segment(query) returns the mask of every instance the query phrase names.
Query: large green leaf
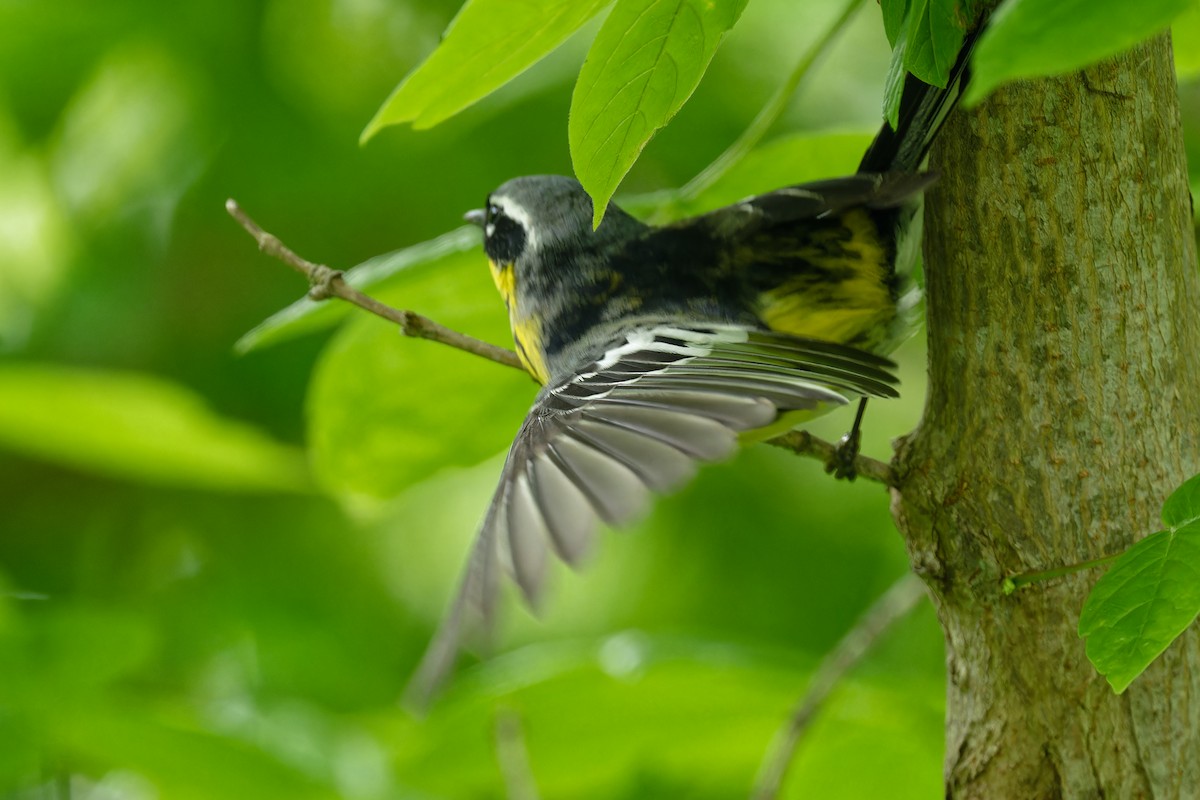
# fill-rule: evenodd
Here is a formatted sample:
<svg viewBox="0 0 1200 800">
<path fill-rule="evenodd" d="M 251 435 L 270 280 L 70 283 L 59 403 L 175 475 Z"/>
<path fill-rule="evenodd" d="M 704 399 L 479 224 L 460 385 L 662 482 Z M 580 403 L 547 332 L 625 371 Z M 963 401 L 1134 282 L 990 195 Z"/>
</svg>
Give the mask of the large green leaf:
<svg viewBox="0 0 1200 800">
<path fill-rule="evenodd" d="M 943 87 L 947 85 L 950 71 L 956 60 L 965 35 L 959 21 L 956 9 L 956 0 L 915 0 L 909 12 L 907 30 L 907 44 L 904 55 L 904 64 L 908 71 L 929 84 Z"/>
<path fill-rule="evenodd" d="M 570 150 L 576 175 L 594 200 L 594 222 L 597 226 L 613 193 L 652 136 L 672 118 L 694 91 L 726 32 L 735 24 L 747 0 L 618 0 L 597 36 L 579 76 L 572 99 L 569 127 Z"/>
<path fill-rule="evenodd" d="M 431 56 L 402 82 L 375 115 L 362 134 L 364 142 L 387 125 L 411 122 L 416 129 L 429 128 L 479 100 L 517 76 L 558 46 L 611 0 L 468 0 L 447 30 L 441 43 Z"/>
<path fill-rule="evenodd" d="M 302 454 L 244 423 L 220 417 L 207 408 L 202 399 L 185 388 L 148 375 L 99 371 L 28 363 L 9 363 L 0 367 L 0 448 L 102 474 L 154 484 L 238 491 L 284 490 L 303 491 L 309 484 Z"/>
<path fill-rule="evenodd" d="M 883 115 L 888 124 L 894 129 L 898 128 L 900 108 L 907 75 L 906 61 L 907 55 L 909 18 L 905 17 L 901 23 L 885 80 L 884 89 Z"/>
<path fill-rule="evenodd" d="M 1200 475 L 1196 475 L 1186 481 L 1169 496 L 1162 509 L 1162 518 L 1165 525 L 1172 529 L 1187 525 L 1200 520 Z"/>
<path fill-rule="evenodd" d="M 881 11 L 886 35 L 890 44 L 894 49 L 899 42 L 903 41 L 905 34 L 902 28 L 904 21 L 907 17 L 909 6 L 909 0 L 880 0 Z"/>
<path fill-rule="evenodd" d="M 1087 638 L 1086 654 L 1116 692 L 1121 692 L 1190 625 L 1200 611 L 1200 520 L 1194 520 L 1175 529 L 1157 532 L 1140 541 L 1120 558 L 1106 575 L 1099 580 L 1086 601 L 1079 621 L 1079 635 Z"/>
<path fill-rule="evenodd" d="M 1009 80 L 1061 74 L 1077 69 L 1124 50 L 1164 29 L 1180 14 L 1194 5 L 1195 0 L 1143 0 L 1137 3 L 1126 0 L 1008 0 L 993 14 L 989 28 L 980 39 L 973 58 L 973 77 L 964 99 L 968 105 L 977 102 L 999 85 Z"/>
</svg>

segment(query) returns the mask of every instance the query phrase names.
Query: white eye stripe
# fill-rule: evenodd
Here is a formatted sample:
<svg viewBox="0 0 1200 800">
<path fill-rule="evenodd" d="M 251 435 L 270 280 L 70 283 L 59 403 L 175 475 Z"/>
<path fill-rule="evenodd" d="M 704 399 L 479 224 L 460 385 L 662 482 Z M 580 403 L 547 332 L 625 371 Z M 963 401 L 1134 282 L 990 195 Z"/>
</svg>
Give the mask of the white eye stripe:
<svg viewBox="0 0 1200 800">
<path fill-rule="evenodd" d="M 500 209 L 502 213 L 522 226 L 526 235 L 526 247 L 536 249 L 538 245 L 538 235 L 531 217 L 526 209 L 510 198 L 503 195 L 499 196 L 493 195 L 490 199 L 491 203 Z M 492 230 L 488 230 L 486 234 L 491 235 L 494 229 L 494 224 Z"/>
</svg>

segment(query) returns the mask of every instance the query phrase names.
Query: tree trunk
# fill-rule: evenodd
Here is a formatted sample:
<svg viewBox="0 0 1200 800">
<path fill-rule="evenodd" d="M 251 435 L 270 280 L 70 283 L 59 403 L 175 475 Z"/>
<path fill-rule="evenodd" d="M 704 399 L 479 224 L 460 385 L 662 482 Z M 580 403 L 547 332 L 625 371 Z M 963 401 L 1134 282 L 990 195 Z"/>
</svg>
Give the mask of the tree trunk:
<svg viewBox="0 0 1200 800">
<path fill-rule="evenodd" d="M 1165 34 L 1122 56 L 1073 76 L 1012 85 L 949 123 L 935 158 L 943 176 L 927 198 L 926 239 L 930 388 L 923 420 L 899 446 L 893 508 L 915 568 L 931 589 L 946 636 L 948 670 L 946 796 L 956 798 L 1174 798 L 1200 795 L 1200 638 L 1194 626 L 1119 697 L 1089 663 L 1075 629 L 1084 599 L 1100 573 L 1093 569 L 1003 595 L 1000 581 L 1009 574 L 1044 570 L 1115 553 L 1160 527 L 1159 510 L 1168 492 L 1200 469 L 1200 301 L 1187 176 L 1169 38 Z"/>
</svg>

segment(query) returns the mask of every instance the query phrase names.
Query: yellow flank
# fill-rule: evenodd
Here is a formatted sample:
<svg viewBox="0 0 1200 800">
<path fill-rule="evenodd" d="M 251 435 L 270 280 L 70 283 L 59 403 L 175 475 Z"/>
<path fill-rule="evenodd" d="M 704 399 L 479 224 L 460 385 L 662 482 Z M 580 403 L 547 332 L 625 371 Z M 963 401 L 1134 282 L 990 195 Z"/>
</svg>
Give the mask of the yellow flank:
<svg viewBox="0 0 1200 800">
<path fill-rule="evenodd" d="M 489 267 L 496 286 L 503 299 L 509 314 L 511 327 L 518 357 L 524 366 L 540 383 L 544 384 L 550 379 L 544 358 L 540 331 L 542 322 L 534 315 L 523 316 L 519 313 L 515 292 L 515 271 L 513 263 L 499 264 L 489 258 Z"/>
<path fill-rule="evenodd" d="M 517 349 L 517 355 L 524 366 L 540 383 L 544 384 L 550 379 L 544 360 L 540 332 L 540 321 L 536 316 L 518 320 L 510 316 L 512 330 Z"/>
<path fill-rule="evenodd" d="M 889 276 L 885 253 L 865 212 L 854 210 L 841 215 L 840 220 L 851 232 L 850 240 L 837 243 L 837 252 L 831 252 L 819 242 L 800 250 L 797 255 L 819 270 L 828 270 L 828 275 L 804 275 L 760 295 L 760 314 L 764 322 L 773 330 L 835 342 L 868 341 L 883 334 L 888 322 L 895 312 L 894 303 L 887 283 Z"/>
<path fill-rule="evenodd" d="M 785 296 L 764 309 L 762 317 L 770 329 L 793 335 L 840 343 L 847 343 L 858 340 L 873 329 L 877 323 L 884 323 L 890 315 L 879 309 L 821 309 L 807 302 L 804 297 L 797 295 Z"/>
</svg>

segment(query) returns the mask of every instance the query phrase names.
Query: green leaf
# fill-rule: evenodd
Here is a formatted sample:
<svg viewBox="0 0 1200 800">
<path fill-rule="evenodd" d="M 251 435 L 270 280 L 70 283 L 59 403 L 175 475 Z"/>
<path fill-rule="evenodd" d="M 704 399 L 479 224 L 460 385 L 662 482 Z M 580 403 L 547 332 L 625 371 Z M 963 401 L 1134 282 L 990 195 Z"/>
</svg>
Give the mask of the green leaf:
<svg viewBox="0 0 1200 800">
<path fill-rule="evenodd" d="M 413 273 L 425 271 L 417 268 L 433 267 L 440 272 L 460 253 L 475 251 L 480 245 L 480 231 L 472 226 L 464 226 L 439 237 L 399 250 L 372 258 L 346 271 L 343 280 L 358 290 L 382 297 L 413 279 Z M 276 313 L 241 337 L 235 345 L 236 352 L 244 353 L 292 339 L 303 334 L 330 327 L 346 317 L 354 307 L 339 300 L 313 301 L 306 296 Z M 471 261 L 481 263 L 477 253 L 472 252 Z"/>
<path fill-rule="evenodd" d="M 889 69 L 885 79 L 883 113 L 884 118 L 894 130 L 898 127 L 900 109 L 906 78 L 908 73 L 905 65 L 907 48 L 907 34 L 909 22 L 907 16 L 902 22 L 899 30 L 897 42 L 893 51 Z"/>
<path fill-rule="evenodd" d="M 1171 530 L 1200 520 L 1200 475 L 1196 475 L 1186 481 L 1172 493 L 1164 504 L 1162 511 L 1163 522 Z"/>
<path fill-rule="evenodd" d="M 610 198 L 647 143 L 674 115 L 695 90 L 725 33 L 736 23 L 747 0 L 618 0 L 597 36 L 582 69 L 573 94 L 569 123 L 570 147 L 575 173 L 594 201 L 594 224 L 598 226 Z"/>
<path fill-rule="evenodd" d="M 536 385 L 528 375 L 435 342 L 404 338 L 392 324 L 364 314 L 340 331 L 322 353 L 313 373 L 307 403 L 309 437 L 315 474 L 322 486 L 346 499 L 389 498 L 440 469 L 474 464 L 507 448 L 535 395 Z M 449 327 L 493 341 L 511 343 L 503 307 L 480 256 L 449 272 L 427 273 L 423 286 L 409 285 L 416 307 Z"/>
<path fill-rule="evenodd" d="M 1189 7 L 1172 24 L 1172 37 L 1177 75 L 1181 81 L 1195 79 L 1200 73 L 1200 0 L 1193 0 Z"/>
<path fill-rule="evenodd" d="M 914 0 L 908 19 L 907 44 L 904 59 L 906 69 L 920 79 L 931 85 L 942 87 L 947 85 L 950 71 L 956 60 L 965 35 L 958 19 L 954 0 Z"/>
<path fill-rule="evenodd" d="M 1010 0 L 1000 6 L 993 15 L 988 29 L 981 37 L 972 60 L 973 76 L 963 101 L 969 105 L 976 103 L 998 86 L 1010 80 L 1062 74 L 1080 68 L 1127 49 L 1166 28 L 1179 14 L 1193 7 L 1195 0 L 1145 0 L 1135 3 L 1128 0 Z"/>
<path fill-rule="evenodd" d="M 397 87 L 365 129 L 360 140 L 365 141 L 387 125 L 411 122 L 416 129 L 430 128 L 476 102 L 511 80 L 557 47 L 612 0 L 468 0 L 450 25 L 437 49 Z"/>
<path fill-rule="evenodd" d="M 276 442 L 249 425 L 215 415 L 196 394 L 180 386 L 146 375 L 78 369 L 48 365 L 9 363 L 0 368 L 0 448 L 101 474 L 153 484 L 239 491 L 305 491 L 309 485 L 303 455 L 296 449 Z"/>
<path fill-rule="evenodd" d="M 909 0 L 880 0 L 881 9 L 885 31 L 890 46 L 894 48 L 904 40 L 905 34 L 903 25 L 909 11 Z"/>
<path fill-rule="evenodd" d="M 1115 692 L 1121 692 L 1190 625 L 1200 611 L 1200 520 L 1194 520 L 1176 529 L 1154 533 L 1131 547 L 1096 584 L 1084 605 L 1079 624 L 1079 636 L 1087 638 L 1086 653 L 1099 672 L 1104 674 Z"/>
</svg>

